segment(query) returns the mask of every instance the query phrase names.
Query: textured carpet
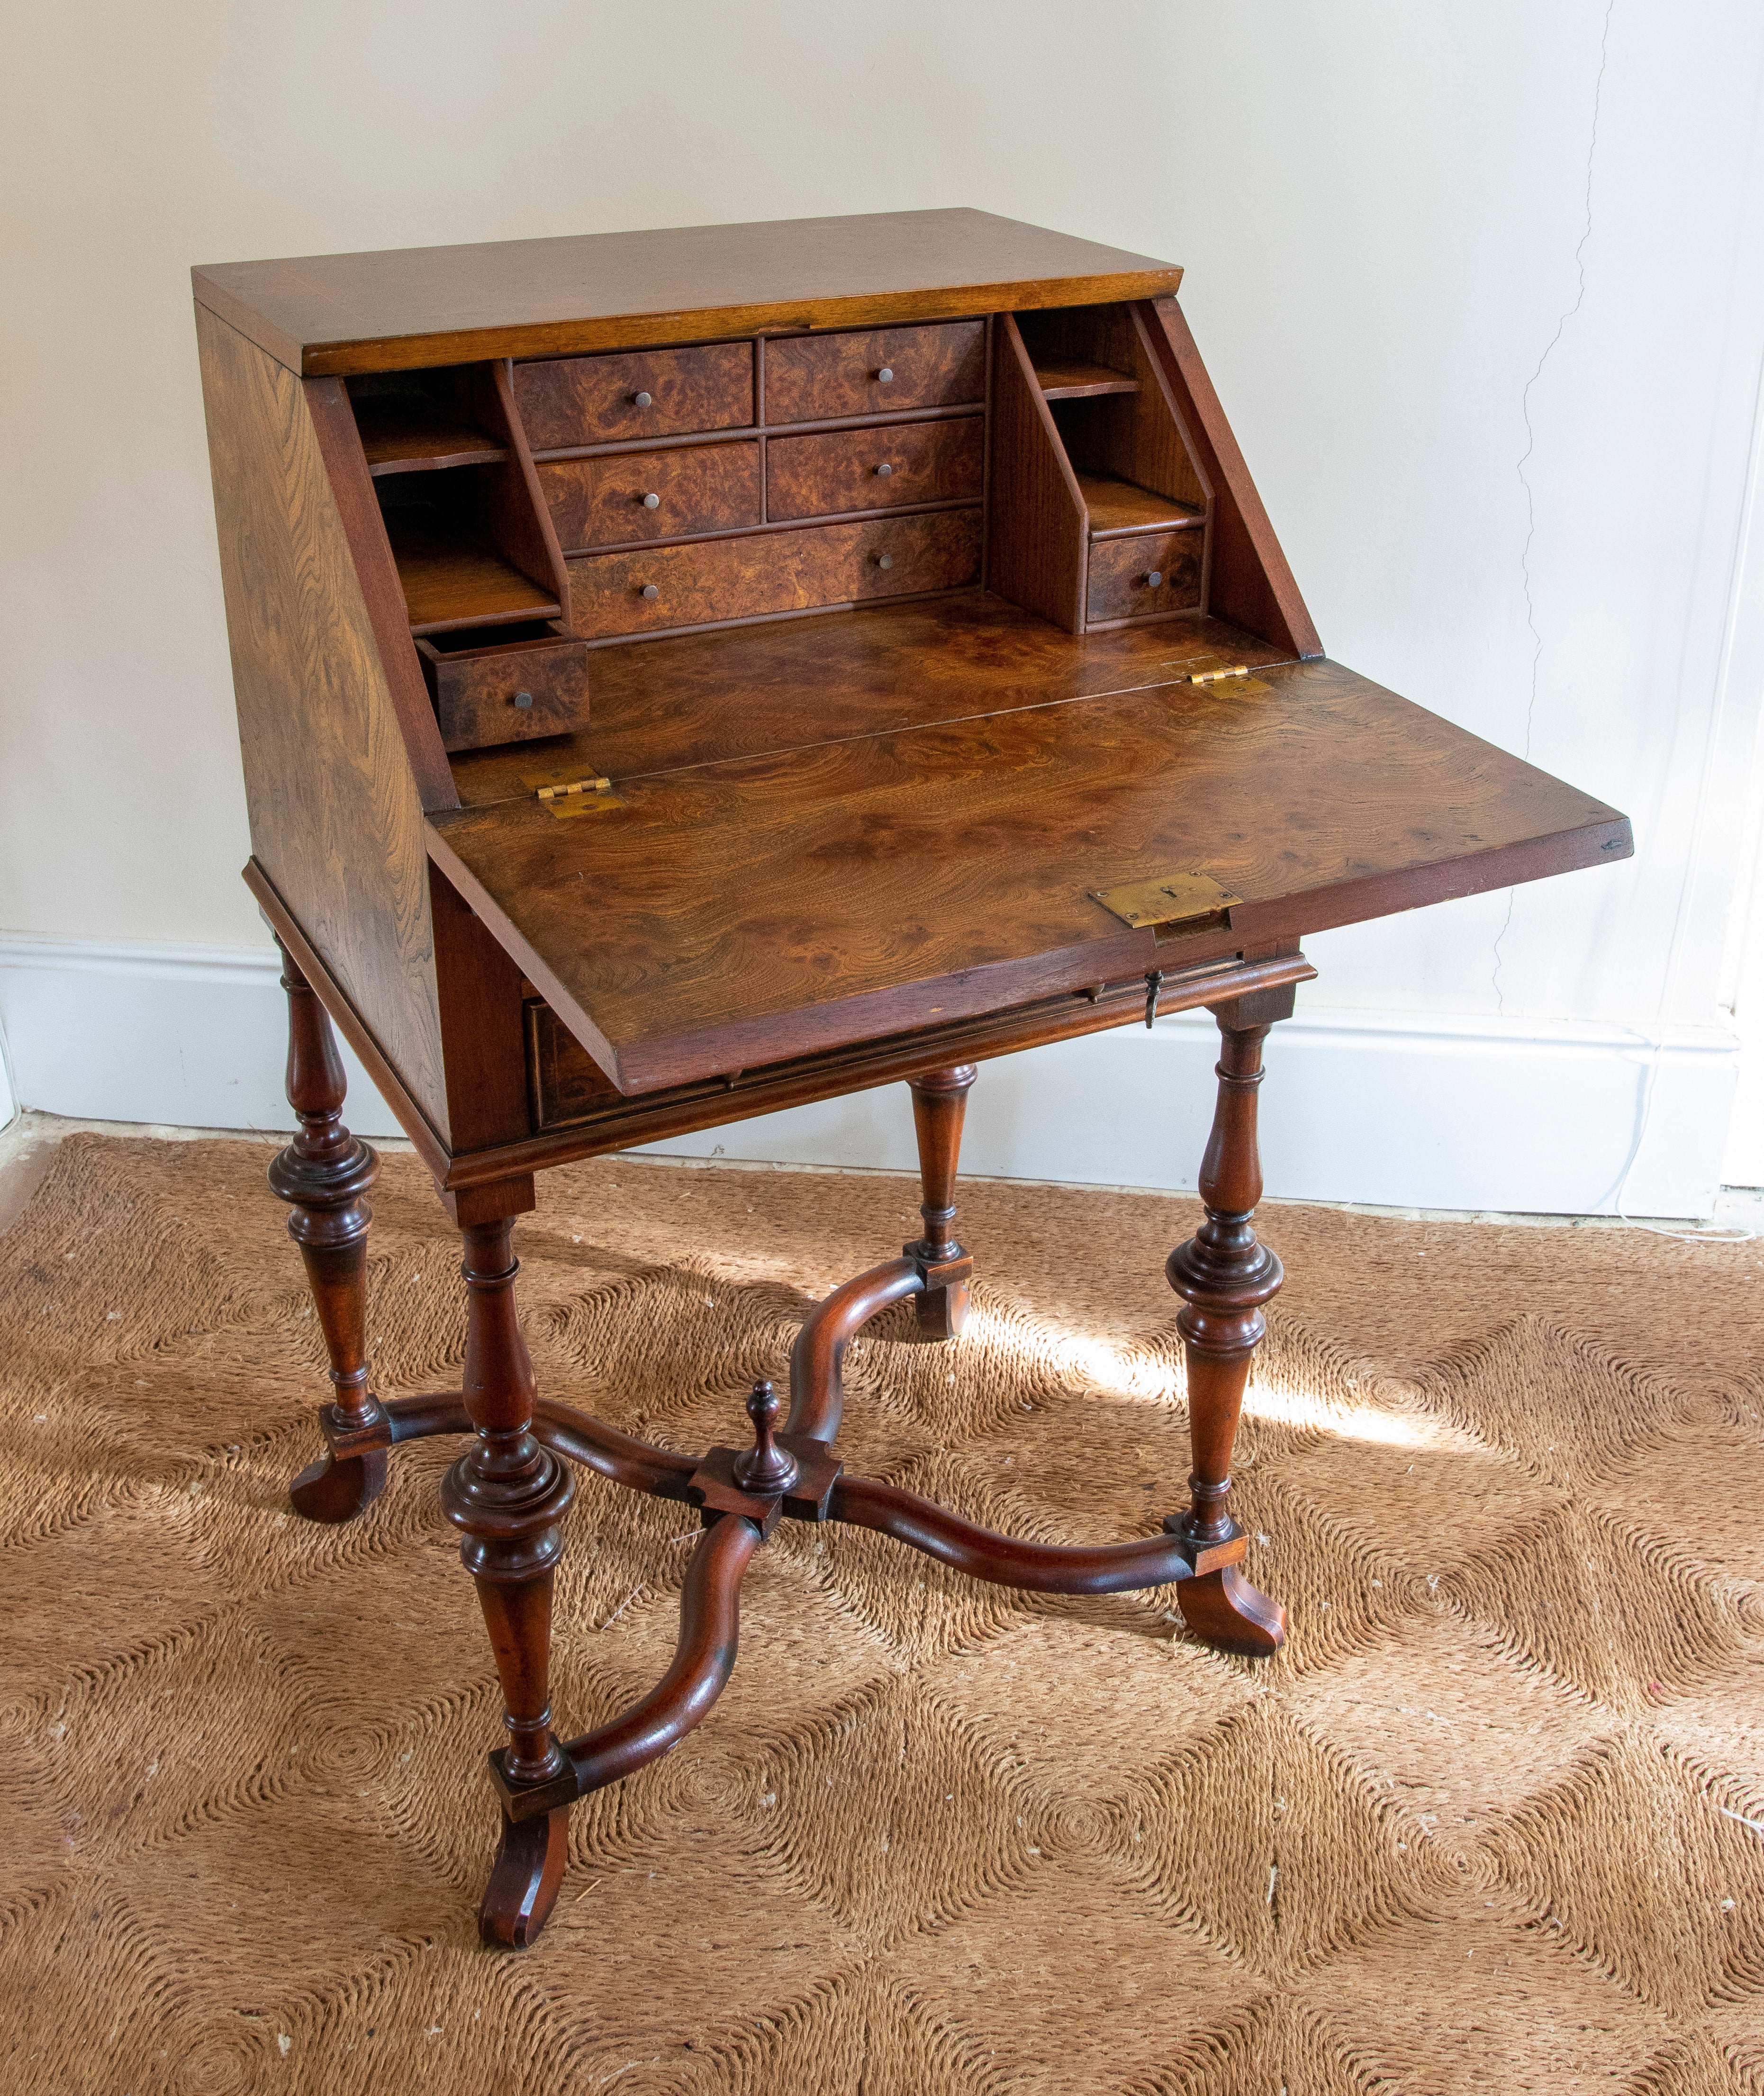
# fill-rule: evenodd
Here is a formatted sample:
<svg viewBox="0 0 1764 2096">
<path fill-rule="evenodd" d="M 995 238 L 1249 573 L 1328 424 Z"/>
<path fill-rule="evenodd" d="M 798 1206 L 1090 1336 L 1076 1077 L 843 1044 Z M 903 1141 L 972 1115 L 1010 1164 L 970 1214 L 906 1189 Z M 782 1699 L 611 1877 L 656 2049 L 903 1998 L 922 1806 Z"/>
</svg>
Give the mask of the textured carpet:
<svg viewBox="0 0 1764 2096">
<path fill-rule="evenodd" d="M 385 1497 L 349 1528 L 315 1529 L 286 1511 L 285 1481 L 312 1453 L 322 1349 L 257 1146 L 74 1138 L 0 1248 L 0 2090 L 554 2093 L 960 2096 L 1038 2091 L 1253 2096 L 1612 2089 L 1681 2096 L 1764 2090 L 1764 1557 L 1762 1248 L 1679 1245 L 1641 1234 L 1419 1224 L 1277 1207 L 1262 1221 L 1288 1267 L 1240 1444 L 1238 1510 L 1255 1535 L 1248 1570 L 1291 1609 L 1291 1644 L 1272 1665 L 1221 1658 L 1185 1638 L 1168 1593 L 1046 1605 L 967 1582 L 873 1535 L 784 1525 L 749 1575 L 736 1680 L 705 1725 L 667 1760 L 576 1809 L 572 1869 L 541 1945 L 524 1956 L 480 1951 L 473 1924 L 495 1817 L 482 1758 L 500 1734 L 488 1649 L 435 1491 L 451 1443 L 399 1451 Z M 893 1323 L 854 1351 L 844 1456 L 998 1526 L 1052 1539 L 1142 1535 L 1178 1500 L 1188 1461 L 1165 1253 L 1195 1219 L 1181 1199 L 972 1186 L 962 1221 L 982 1274 L 970 1335 L 952 1349 L 912 1345 Z M 907 1235 L 917 1190 L 897 1178 L 681 1169 L 619 1158 L 550 1175 L 518 1236 L 526 1322 L 543 1388 L 683 1449 L 732 1438 L 752 1378 L 780 1375 L 806 1303 Z M 669 1653 L 691 1516 L 583 1478 L 561 1583 L 554 1698 L 566 1730 L 598 1723 L 653 1683 Z M 461 1356 L 457 1251 L 421 1168 L 396 1157 L 376 1192 L 371 1333 L 382 1391 L 446 1388 Z"/>
</svg>

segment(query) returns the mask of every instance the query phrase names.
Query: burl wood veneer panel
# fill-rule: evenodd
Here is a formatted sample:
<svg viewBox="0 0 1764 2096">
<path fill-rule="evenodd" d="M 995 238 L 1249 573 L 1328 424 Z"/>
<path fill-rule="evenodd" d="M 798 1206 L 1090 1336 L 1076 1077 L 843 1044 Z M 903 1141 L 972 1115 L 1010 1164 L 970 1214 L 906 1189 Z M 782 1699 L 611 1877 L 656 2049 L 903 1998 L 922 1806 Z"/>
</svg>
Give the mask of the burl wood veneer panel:
<svg viewBox="0 0 1764 2096">
<path fill-rule="evenodd" d="M 759 444 L 752 440 L 620 452 L 539 465 L 539 481 L 566 556 L 597 547 L 751 528 L 762 522 L 762 475 Z M 657 497 L 654 508 L 645 507 L 647 496 Z"/>
<path fill-rule="evenodd" d="M 985 391 L 985 321 L 976 321 L 777 340 L 767 344 L 764 395 L 766 420 L 770 426 L 872 415 L 982 402 Z"/>
<path fill-rule="evenodd" d="M 731 539 L 590 556 L 569 563 L 578 631 L 592 639 L 766 616 L 892 596 L 958 588 L 978 581 L 983 546 L 978 508 L 802 527 Z M 751 703 L 762 711 L 771 695 L 754 693 Z"/>
</svg>

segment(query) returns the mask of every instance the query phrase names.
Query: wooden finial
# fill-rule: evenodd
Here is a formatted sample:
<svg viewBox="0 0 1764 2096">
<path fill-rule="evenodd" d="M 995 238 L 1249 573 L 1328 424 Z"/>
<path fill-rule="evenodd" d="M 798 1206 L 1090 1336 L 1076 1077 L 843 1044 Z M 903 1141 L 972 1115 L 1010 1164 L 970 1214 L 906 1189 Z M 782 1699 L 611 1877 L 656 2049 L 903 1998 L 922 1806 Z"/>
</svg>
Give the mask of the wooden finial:
<svg viewBox="0 0 1764 2096">
<path fill-rule="evenodd" d="M 761 1380 L 755 1384 L 746 1401 L 746 1409 L 755 1430 L 755 1447 L 736 1458 L 732 1468 L 736 1482 L 744 1491 L 766 1496 L 780 1494 L 797 1482 L 799 1465 L 788 1452 L 776 1446 L 773 1433 L 783 1405 L 769 1381 Z"/>
</svg>

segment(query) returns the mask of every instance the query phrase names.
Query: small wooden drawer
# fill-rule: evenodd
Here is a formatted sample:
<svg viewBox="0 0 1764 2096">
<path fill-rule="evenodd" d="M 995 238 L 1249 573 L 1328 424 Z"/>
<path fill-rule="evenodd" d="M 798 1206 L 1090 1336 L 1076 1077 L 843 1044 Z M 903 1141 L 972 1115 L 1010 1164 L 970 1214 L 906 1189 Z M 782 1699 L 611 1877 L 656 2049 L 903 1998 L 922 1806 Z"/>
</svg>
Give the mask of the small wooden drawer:
<svg viewBox="0 0 1764 2096">
<path fill-rule="evenodd" d="M 420 637 L 415 642 L 436 709 L 444 748 L 449 751 L 473 749 L 570 732 L 585 725 L 588 714 L 588 653 L 583 640 L 554 622 L 535 622 L 489 629 L 478 628 Z"/>
<path fill-rule="evenodd" d="M 528 1074 L 531 1123 L 534 1133 L 579 1122 L 618 1107 L 624 1098 L 541 998 L 527 998 L 523 1006 Z"/>
<path fill-rule="evenodd" d="M 980 403 L 985 393 L 985 322 L 976 320 L 889 330 L 784 338 L 766 343 L 765 373 L 766 418 L 769 425 L 851 417 L 921 408 Z"/>
<path fill-rule="evenodd" d="M 1093 542 L 1089 549 L 1087 622 L 1093 624 L 1199 607 L 1202 599 L 1205 530 L 1195 526 L 1168 533 L 1149 534 Z"/>
<path fill-rule="evenodd" d="M 979 580 L 982 521 L 977 509 L 821 526 L 641 551 L 595 555 L 570 561 L 573 615 L 582 634 L 600 638 L 773 615 L 827 605 L 969 586 Z"/>
<path fill-rule="evenodd" d="M 513 389 L 530 447 L 538 452 L 618 441 L 745 427 L 754 422 L 753 345 L 742 343 L 537 361 L 514 365 Z"/>
<path fill-rule="evenodd" d="M 972 416 L 947 421 L 890 425 L 818 434 L 773 438 L 767 444 L 767 516 L 774 522 L 951 500 L 979 499 L 984 485 L 984 417 Z"/>
<path fill-rule="evenodd" d="M 562 548 L 568 553 L 602 546 L 752 527 L 762 522 L 760 447 L 750 442 L 690 446 L 670 450 L 626 452 L 543 464 L 537 469 Z"/>
</svg>

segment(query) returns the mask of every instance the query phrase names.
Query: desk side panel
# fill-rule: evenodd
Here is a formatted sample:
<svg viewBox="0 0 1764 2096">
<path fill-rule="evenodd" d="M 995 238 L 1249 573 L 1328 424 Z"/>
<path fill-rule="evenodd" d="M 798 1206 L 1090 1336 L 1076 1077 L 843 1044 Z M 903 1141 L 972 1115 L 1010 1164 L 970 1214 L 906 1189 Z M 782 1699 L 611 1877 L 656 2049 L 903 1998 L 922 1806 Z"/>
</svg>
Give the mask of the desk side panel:
<svg viewBox="0 0 1764 2096">
<path fill-rule="evenodd" d="M 221 566 L 254 854 L 406 1087 L 439 1131 L 448 1127 L 422 810 L 348 541 L 299 379 L 221 321 L 199 306 L 197 317 Z"/>
</svg>

